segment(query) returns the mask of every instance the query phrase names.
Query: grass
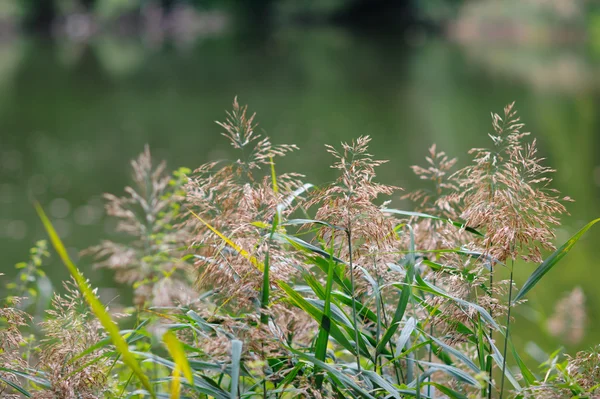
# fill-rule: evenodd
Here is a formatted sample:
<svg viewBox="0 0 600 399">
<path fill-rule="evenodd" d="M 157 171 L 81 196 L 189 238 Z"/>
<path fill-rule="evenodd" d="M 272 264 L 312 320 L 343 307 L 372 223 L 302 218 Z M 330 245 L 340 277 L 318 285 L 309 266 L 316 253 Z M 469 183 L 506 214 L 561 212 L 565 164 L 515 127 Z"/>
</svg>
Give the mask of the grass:
<svg viewBox="0 0 600 399">
<path fill-rule="evenodd" d="M 71 260 L 40 205 L 35 205 L 51 242 L 74 279 L 68 296 L 57 295 L 44 315 L 28 314 L 32 304 L 19 298 L 35 298 L 36 279 L 42 278 L 44 245 L 38 243 L 31 262 L 20 264 L 24 283 L 9 285 L 12 292 L 0 309 L 0 395 L 47 398 L 79 397 L 88 398 L 162 397 L 179 398 L 498 398 L 581 398 L 600 394 L 599 347 L 568 358 L 557 351 L 536 370 L 528 368 L 511 341 L 510 313 L 576 243 L 600 218 L 591 222 L 556 250 L 553 235 L 568 201 L 550 188 L 552 170 L 543 165 L 510 104 L 502 116 L 494 114 L 491 148 L 473 150 L 470 165 L 453 171 L 455 161 L 432 147 L 425 166 L 412 168 L 430 187 L 403 196 L 414 203 L 414 210 L 397 210 L 385 199 L 393 199 L 397 188 L 376 182 L 376 168 L 383 163 L 368 153 L 369 137 L 361 137 L 338 148 L 327 146 L 340 177 L 326 186 L 313 187 L 295 173 L 276 174 L 276 159 L 298 149 L 292 145 L 275 145 L 255 132 L 254 116 L 236 102 L 226 121 L 219 124 L 240 156 L 236 161 L 205 164 L 193 171 L 181 168 L 170 177 L 162 164 L 155 168 L 147 148 L 134 163 L 134 183 L 122 197 L 107 195 L 107 212 L 131 238 L 127 243 L 104 242 L 86 251 L 88 261 L 114 270 L 117 281 L 131 285 L 136 304 L 124 316 L 109 310 Z M 502 281 L 496 268 L 512 267 L 517 257 L 540 265 L 516 294 L 513 280 Z M 115 317 L 129 317 L 129 329 L 119 329 Z"/>
</svg>

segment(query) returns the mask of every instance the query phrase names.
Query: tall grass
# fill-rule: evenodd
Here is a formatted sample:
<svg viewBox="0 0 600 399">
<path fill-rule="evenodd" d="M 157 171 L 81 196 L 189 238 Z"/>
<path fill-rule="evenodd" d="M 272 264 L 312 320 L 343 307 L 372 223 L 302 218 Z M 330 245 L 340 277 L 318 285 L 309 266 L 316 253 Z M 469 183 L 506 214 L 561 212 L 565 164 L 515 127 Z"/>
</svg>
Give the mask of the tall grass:
<svg viewBox="0 0 600 399">
<path fill-rule="evenodd" d="M 40 338 L 25 338 L 29 317 L 14 298 L 0 309 L 0 317 L 8 322 L 0 331 L 0 394 L 44 398 L 58 397 L 113 398 L 121 397 L 222 398 L 473 398 L 584 397 L 600 393 L 597 351 L 582 352 L 569 359 L 552 353 L 540 370 L 529 369 L 511 341 L 511 308 L 522 304 L 524 298 L 598 220 L 592 221 L 555 251 L 554 232 L 567 200 L 551 189 L 551 170 L 536 156 L 535 141 L 528 141 L 511 103 L 502 116 L 494 114 L 491 148 L 472 150 L 472 161 L 464 168 L 454 172 L 455 161 L 432 146 L 425 166 L 412 169 L 431 186 L 404 196 L 415 204 L 415 209 L 401 210 L 391 206 L 397 188 L 376 182 L 376 170 L 383 162 L 368 154 L 369 137 L 362 137 L 337 147 L 327 146 L 340 177 L 323 187 L 312 187 L 297 173 L 276 174 L 276 159 L 298 149 L 292 145 L 277 145 L 255 133 L 254 117 L 236 102 L 221 127 L 239 156 L 236 160 L 205 164 L 193 171 L 181 168 L 170 178 L 161 166 L 154 168 L 148 149 L 133 163 L 136 188 L 128 188 L 126 197 L 107 195 L 107 210 L 133 238 L 129 244 L 105 242 L 91 250 L 98 266 L 116 269 L 119 281 L 130 284 L 135 293 L 134 328 L 121 330 L 72 261 L 41 207 L 36 208 L 53 244 L 89 306 L 80 308 L 66 298 L 56 303 L 69 309 L 76 331 L 86 331 L 86 346 L 65 333 L 57 308 L 48 309 Z M 540 265 L 515 296 L 512 273 L 517 257 Z M 49 368 L 40 362 L 50 353 L 61 353 L 65 368 Z M 26 348 L 39 340 L 52 343 L 31 352 Z M 510 268 L 510 280 L 502 280 L 496 268 Z"/>
</svg>

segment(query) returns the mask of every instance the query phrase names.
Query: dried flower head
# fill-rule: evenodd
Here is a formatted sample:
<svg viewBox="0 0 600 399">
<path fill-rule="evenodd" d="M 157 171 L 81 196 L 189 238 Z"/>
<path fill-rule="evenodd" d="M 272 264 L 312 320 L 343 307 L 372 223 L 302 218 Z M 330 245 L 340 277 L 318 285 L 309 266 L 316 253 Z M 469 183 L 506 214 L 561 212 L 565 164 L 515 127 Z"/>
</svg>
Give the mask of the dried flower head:
<svg viewBox="0 0 600 399">
<path fill-rule="evenodd" d="M 188 218 L 188 224 L 195 233 L 193 244 L 199 283 L 202 288 L 209 287 L 222 296 L 231 307 L 248 308 L 256 305 L 262 282 L 262 273 L 256 265 L 262 264 L 268 250 L 270 261 L 270 276 L 272 280 L 287 279 L 298 273 L 294 259 L 294 252 L 284 248 L 280 242 L 268 241 L 266 232 L 276 213 L 283 219 L 293 212 L 292 202 L 299 203 L 303 185 L 298 174 L 282 174 L 277 176 L 274 184 L 271 175 L 261 174 L 261 166 L 274 167 L 274 158 L 283 156 L 298 147 L 294 145 L 273 145 L 268 137 L 255 134 L 254 115 L 247 117 L 247 107 L 240 107 L 236 99 L 233 104 L 233 111 L 229 113 L 225 122 L 218 124 L 225 129 L 224 136 L 230 140 L 233 147 L 240 150 L 242 157 L 233 162 L 214 162 L 200 166 L 194 173 L 185 187 L 187 205 L 201 218 L 234 243 L 238 248 L 230 247 L 201 221 L 194 217 Z M 246 256 L 240 254 L 239 249 L 243 250 Z"/>
<path fill-rule="evenodd" d="M 25 369 L 26 363 L 22 357 L 20 351 L 22 345 L 25 344 L 25 340 L 21 332 L 21 328 L 29 323 L 31 317 L 20 309 L 18 309 L 20 298 L 12 297 L 10 306 L 6 306 L 0 307 L 0 367 L 3 368 L 21 371 Z M 0 371 L 0 397 L 5 397 L 9 398 L 14 397 L 9 394 L 12 390 L 4 381 L 8 381 L 12 383 L 17 383 L 17 377 L 12 373 Z"/>
<path fill-rule="evenodd" d="M 83 253 L 93 254 L 97 260 L 96 267 L 108 268 L 116 271 L 116 278 L 118 282 L 130 284 L 134 287 L 136 304 L 141 305 L 147 304 L 167 306 L 179 303 L 188 304 L 192 302 L 196 295 L 190 283 L 191 270 L 189 265 L 181 260 L 180 250 L 186 239 L 185 229 L 181 226 L 173 226 L 179 213 L 181 197 L 181 186 L 185 180 L 185 170 L 180 169 L 173 178 L 165 173 L 165 162 L 154 168 L 148 145 L 136 160 L 132 161 L 134 186 L 125 188 L 127 196 L 119 197 L 112 194 L 105 194 L 107 215 L 118 219 L 117 231 L 126 233 L 134 239 L 125 244 L 105 240 L 99 245 L 88 249 Z"/>
<path fill-rule="evenodd" d="M 374 181 L 376 174 L 375 169 L 388 161 L 376 160 L 368 152 L 368 145 L 371 140 L 370 136 L 362 136 L 350 143 L 342 143 L 341 152 L 330 145 L 326 145 L 327 151 L 337 160 L 331 167 L 338 170 L 340 174 L 335 182 L 321 190 L 315 192 L 309 205 L 318 204 L 319 208 L 316 213 L 316 219 L 325 221 L 342 229 L 332 231 L 327 227 L 321 229 L 320 236 L 326 240 L 332 233 L 335 240 L 345 239 L 347 235 L 355 244 L 356 255 L 373 253 L 373 247 L 380 248 L 393 242 L 396 237 L 393 230 L 395 221 L 373 202 L 381 195 L 391 195 L 398 187 L 380 184 Z M 370 267 L 372 261 L 365 264 Z"/>
<path fill-rule="evenodd" d="M 427 165 L 423 167 L 415 165 L 411 167 L 413 171 L 420 179 L 425 181 L 429 184 L 428 188 L 416 190 L 405 195 L 401 199 L 408 199 L 416 205 L 416 211 L 455 221 L 459 219 L 459 201 L 456 195 L 458 191 L 457 182 L 451 178 L 452 169 L 457 162 L 457 158 L 450 158 L 442 151 L 437 151 L 435 143 L 429 149 L 426 159 Z M 443 220 L 424 218 L 411 218 L 411 224 L 413 228 L 416 247 L 422 250 L 433 250 L 445 248 L 453 248 L 468 242 L 468 236 L 454 226 Z"/>
<path fill-rule="evenodd" d="M 503 117 L 497 114 L 492 114 L 494 133 L 489 135 L 495 145 L 490 149 L 474 149 L 469 152 L 474 155 L 473 164 L 461 169 L 455 176 L 458 180 L 460 191 L 457 196 L 462 202 L 462 217 L 469 226 L 484 230 L 486 234 L 482 244 L 488 254 L 499 260 L 514 259 L 519 253 L 526 261 L 541 262 L 541 248 L 553 250 L 554 227 L 559 224 L 558 216 L 566 211 L 556 190 L 549 187 L 551 180 L 549 174 L 555 171 L 541 164 L 543 159 L 537 157 L 536 141 L 525 143 L 524 139 L 530 134 L 521 132 L 523 125 L 517 116 L 513 103 L 505 107 Z"/>
<path fill-rule="evenodd" d="M 50 382 L 50 388 L 37 392 L 34 398 L 77 398 L 94 399 L 104 397 L 111 387 L 108 381 L 108 371 L 113 361 L 107 357 L 100 356 L 109 349 L 101 349 L 82 356 L 77 356 L 106 337 L 98 319 L 88 311 L 85 301 L 73 280 L 63 284 L 66 291 L 65 296 L 56 294 L 53 299 L 51 309 L 47 311 L 47 319 L 40 324 L 44 335 L 39 352 L 39 368 Z"/>
</svg>

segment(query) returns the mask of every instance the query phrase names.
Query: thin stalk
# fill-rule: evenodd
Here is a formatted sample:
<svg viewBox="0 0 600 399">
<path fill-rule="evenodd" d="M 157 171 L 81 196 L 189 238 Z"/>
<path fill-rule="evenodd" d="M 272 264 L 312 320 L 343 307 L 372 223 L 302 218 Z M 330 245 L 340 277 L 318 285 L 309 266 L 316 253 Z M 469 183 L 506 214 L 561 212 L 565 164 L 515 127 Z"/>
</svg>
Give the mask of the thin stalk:
<svg viewBox="0 0 600 399">
<path fill-rule="evenodd" d="M 513 276 L 514 264 L 514 259 L 512 259 L 510 277 L 510 283 L 508 301 L 507 321 L 506 326 L 506 330 L 504 342 L 503 358 L 502 373 L 502 377 L 500 395 L 500 399 L 502 399 L 503 395 L 504 385 L 505 380 L 506 360 L 507 353 L 508 339 L 510 331 L 510 319 L 512 303 Z"/>
<path fill-rule="evenodd" d="M 430 343 L 428 346 L 428 360 L 431 364 L 432 362 L 432 347 Z M 430 323 L 429 334 L 434 337 L 434 331 L 433 323 Z M 427 395 L 431 398 L 431 385 L 428 384 L 428 391 Z M 436 280 L 434 277 L 433 279 L 433 283 L 435 286 L 436 282 Z M 431 382 L 431 377 L 428 377 L 428 382 Z M 433 293 L 432 296 L 433 298 Z"/>
<path fill-rule="evenodd" d="M 489 359 L 489 355 L 487 360 L 485 360 L 489 362 L 489 372 L 488 379 L 489 377 L 487 388 L 487 398 L 490 399 L 492 398 L 492 391 L 493 369 L 493 363 Z M 489 286 L 489 292 L 490 300 L 493 296 L 493 285 L 494 281 L 493 274 L 493 266 L 490 262 Z M 494 328 L 490 327 L 489 332 L 491 339 L 493 336 L 493 329 Z M 493 316 L 493 311 L 490 303 L 489 313 L 492 318 Z M 490 353 L 492 352 L 491 343 L 490 345 Z"/>
<path fill-rule="evenodd" d="M 353 320 L 355 335 L 356 354 L 357 362 L 357 369 L 358 373 L 361 373 L 360 356 L 359 338 L 357 316 L 355 292 L 354 275 L 354 270 L 352 254 L 352 239 L 351 228 L 346 229 L 347 235 L 349 255 L 349 259 L 351 275 L 351 292 L 352 300 Z"/>
</svg>

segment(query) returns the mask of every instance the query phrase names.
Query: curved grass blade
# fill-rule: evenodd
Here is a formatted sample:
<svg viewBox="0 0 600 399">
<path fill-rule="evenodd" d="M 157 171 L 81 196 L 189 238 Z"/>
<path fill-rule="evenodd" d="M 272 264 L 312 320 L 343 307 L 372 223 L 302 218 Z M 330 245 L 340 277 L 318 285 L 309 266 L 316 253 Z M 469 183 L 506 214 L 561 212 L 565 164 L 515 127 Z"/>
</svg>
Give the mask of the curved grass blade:
<svg viewBox="0 0 600 399">
<path fill-rule="evenodd" d="M 275 233 L 275 237 L 281 238 L 287 241 L 295 247 L 303 250 L 309 252 L 313 252 L 318 254 L 327 259 L 331 258 L 339 263 L 345 263 L 344 261 L 334 256 L 332 256 L 326 251 L 299 238 L 292 236 L 280 233 Z"/>
<path fill-rule="evenodd" d="M 433 382 L 427 382 L 422 385 L 429 385 L 433 386 L 439 391 L 445 395 L 450 399 L 468 399 L 468 397 L 443 385 Z"/>
<path fill-rule="evenodd" d="M 446 292 L 442 289 L 424 280 L 417 274 L 416 279 L 418 284 L 418 288 L 423 291 L 432 293 L 454 301 L 463 306 L 467 308 L 471 307 L 477 311 L 486 321 L 486 322 L 496 330 L 500 330 L 500 327 L 490 314 L 482 307 L 476 304 L 453 296 Z"/>
<path fill-rule="evenodd" d="M 295 354 L 299 357 L 304 359 L 312 363 L 320 368 L 325 370 L 334 378 L 341 382 L 342 384 L 351 389 L 357 394 L 364 398 L 371 399 L 376 399 L 361 387 L 351 378 L 346 375 L 340 370 L 327 363 L 321 361 L 312 356 L 302 352 L 296 350 L 292 348 L 289 348 L 290 351 Z"/>
<path fill-rule="evenodd" d="M 419 378 L 422 382 L 424 380 L 435 371 L 442 371 L 458 380 L 479 388 L 479 382 L 473 377 L 469 374 L 462 370 L 456 367 L 440 363 L 434 363 L 423 361 L 418 361 L 419 364 L 429 366 L 428 372 L 422 374 Z"/>
<path fill-rule="evenodd" d="M 26 379 L 30 381 L 47 389 L 51 389 L 51 383 L 47 379 L 30 374 L 25 372 L 7 368 L 0 367 L 0 371 L 4 371 Z"/>
<path fill-rule="evenodd" d="M 345 228 L 339 226 L 333 225 L 327 222 L 313 219 L 292 219 L 287 221 L 281 224 L 284 226 L 302 225 L 309 224 L 316 224 L 325 226 L 331 228 L 335 230 L 345 231 Z"/>
<path fill-rule="evenodd" d="M 280 281 L 277 283 L 281 289 L 286 292 L 289 298 L 293 303 L 312 317 L 317 323 L 322 323 L 324 315 L 322 311 L 317 308 L 309 302 L 292 288 L 284 282 Z M 335 323 L 331 323 L 329 332 L 332 338 L 333 338 L 342 346 L 353 354 L 357 354 L 354 347 Z"/>
<path fill-rule="evenodd" d="M 121 355 L 125 363 L 135 374 L 152 397 L 155 397 L 154 391 L 147 377 L 142 370 L 138 362 L 129 350 L 127 343 L 121 335 L 119 329 L 93 291 L 89 286 L 84 276 L 72 262 L 60 238 L 39 203 L 35 203 L 35 207 L 38 214 L 56 251 L 67 268 L 75 280 L 91 309 L 111 338 L 117 350 Z"/>
<path fill-rule="evenodd" d="M 451 224 L 459 228 L 464 228 L 464 230 L 476 235 L 483 237 L 484 235 L 473 228 L 469 227 L 462 223 L 453 221 L 449 219 L 444 218 L 419 212 L 403 211 L 404 210 L 390 209 L 384 208 L 381 212 L 388 213 L 399 214 L 399 215 L 415 217 L 432 219 L 446 222 Z"/>
<path fill-rule="evenodd" d="M 410 250 L 411 252 L 408 256 L 408 263 L 405 278 L 405 284 L 402 289 L 399 301 L 392 319 L 384 335 L 377 345 L 376 350 L 377 354 L 381 352 L 393 336 L 397 330 L 406 310 L 409 301 L 412 295 L 412 285 L 414 277 L 415 255 L 414 257 L 415 243 L 413 229 L 408 226 L 410 229 Z"/>
<path fill-rule="evenodd" d="M 8 380 L 1 377 L 0 378 L 0 382 L 2 382 L 14 389 L 16 391 L 28 398 L 32 396 L 31 395 L 28 391 L 16 384 Z"/>
<path fill-rule="evenodd" d="M 458 359 L 464 364 L 476 373 L 481 373 L 483 370 L 476 366 L 474 362 L 465 354 L 449 345 L 445 343 L 441 340 L 429 334 L 424 331 L 420 330 L 420 332 L 428 337 L 440 347 L 444 351 L 455 356 Z"/>
<path fill-rule="evenodd" d="M 588 230 L 595 224 L 600 221 L 600 217 L 590 222 L 586 225 L 573 236 L 544 261 L 531 275 L 523 286 L 521 290 L 512 302 L 514 304 L 525 296 L 541 279 L 552 268 L 569 252 L 574 245 L 583 235 Z"/>
</svg>

